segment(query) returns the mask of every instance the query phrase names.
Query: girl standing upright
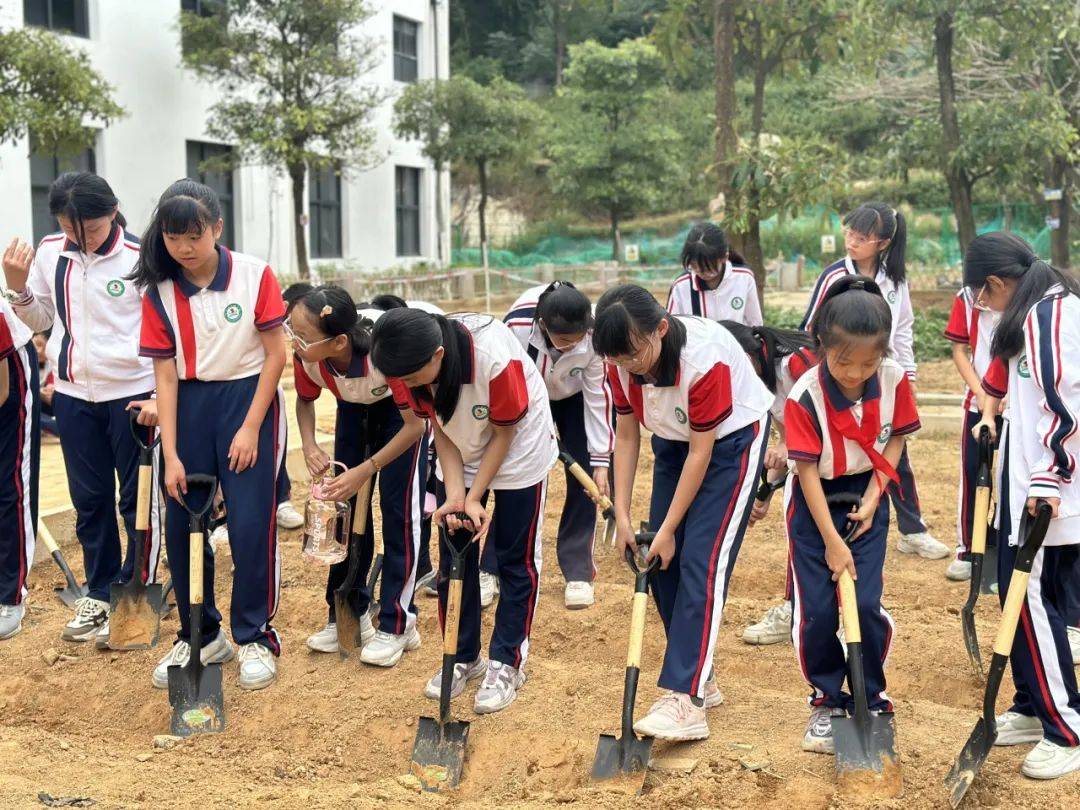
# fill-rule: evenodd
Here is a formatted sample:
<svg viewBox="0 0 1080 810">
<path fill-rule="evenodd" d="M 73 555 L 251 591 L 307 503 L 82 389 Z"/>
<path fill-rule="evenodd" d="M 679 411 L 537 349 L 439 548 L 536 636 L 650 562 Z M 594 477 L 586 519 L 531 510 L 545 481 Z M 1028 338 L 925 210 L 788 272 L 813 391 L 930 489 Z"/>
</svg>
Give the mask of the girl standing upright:
<svg viewBox="0 0 1080 810">
<path fill-rule="evenodd" d="M 763 321 L 755 277 L 743 258 L 730 248 L 723 230 L 711 222 L 702 222 L 691 227 L 682 249 L 681 260 L 684 273 L 675 280 L 669 292 L 668 309 L 672 314 L 701 316 L 715 321 L 729 320 L 752 326 L 762 325 Z"/>
</svg>

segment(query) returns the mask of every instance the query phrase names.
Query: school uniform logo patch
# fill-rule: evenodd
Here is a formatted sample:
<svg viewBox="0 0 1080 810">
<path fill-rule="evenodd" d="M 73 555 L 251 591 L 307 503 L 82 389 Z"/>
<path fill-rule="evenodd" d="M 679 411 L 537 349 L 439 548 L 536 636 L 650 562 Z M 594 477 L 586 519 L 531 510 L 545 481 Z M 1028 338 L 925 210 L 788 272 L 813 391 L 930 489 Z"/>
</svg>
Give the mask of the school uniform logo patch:
<svg viewBox="0 0 1080 810">
<path fill-rule="evenodd" d="M 1019 358 L 1017 369 L 1018 375 L 1025 378 L 1031 378 L 1030 369 L 1028 359 L 1026 353 Z"/>
<path fill-rule="evenodd" d="M 897 299 L 897 294 L 895 290 L 888 292 L 887 297 L 888 304 L 894 304 Z"/>
<path fill-rule="evenodd" d="M 230 323 L 236 323 L 242 318 L 243 310 L 239 304 L 231 303 L 226 306 L 224 310 L 224 318 Z"/>
<path fill-rule="evenodd" d="M 476 420 L 484 420 L 488 418 L 489 412 L 489 407 L 484 405 L 475 405 L 472 409 L 472 414 Z"/>
<path fill-rule="evenodd" d="M 679 407 L 675 407 L 675 416 L 677 421 L 681 424 L 686 424 L 688 420 L 687 414 Z"/>
<path fill-rule="evenodd" d="M 106 283 L 106 290 L 109 295 L 113 297 L 120 297 L 124 293 L 126 288 L 124 282 L 119 279 L 112 279 Z"/>
<path fill-rule="evenodd" d="M 743 298 L 736 296 L 731 299 L 731 307 L 735 310 L 741 310 L 745 303 Z"/>
<path fill-rule="evenodd" d="M 372 396 L 380 396 L 385 393 L 388 389 L 388 385 L 383 385 L 375 387 L 371 391 Z"/>
<path fill-rule="evenodd" d="M 892 424 L 890 422 L 883 425 L 878 437 L 877 441 L 882 444 L 887 443 L 891 436 L 892 432 Z"/>
<path fill-rule="evenodd" d="M 573 367 L 569 373 L 571 377 L 576 377 L 581 376 L 584 372 L 584 367 Z"/>
</svg>

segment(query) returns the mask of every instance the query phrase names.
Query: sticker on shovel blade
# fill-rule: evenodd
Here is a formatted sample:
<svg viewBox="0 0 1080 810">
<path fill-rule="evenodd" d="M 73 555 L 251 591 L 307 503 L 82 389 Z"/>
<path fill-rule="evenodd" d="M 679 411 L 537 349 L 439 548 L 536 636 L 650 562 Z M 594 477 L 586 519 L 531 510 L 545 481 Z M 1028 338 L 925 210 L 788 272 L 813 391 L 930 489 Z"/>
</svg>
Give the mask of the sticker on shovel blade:
<svg viewBox="0 0 1080 810">
<path fill-rule="evenodd" d="M 181 717 L 185 724 L 191 727 L 199 728 L 212 727 L 217 724 L 217 716 L 215 712 L 204 708 L 193 708 L 182 713 Z"/>
</svg>

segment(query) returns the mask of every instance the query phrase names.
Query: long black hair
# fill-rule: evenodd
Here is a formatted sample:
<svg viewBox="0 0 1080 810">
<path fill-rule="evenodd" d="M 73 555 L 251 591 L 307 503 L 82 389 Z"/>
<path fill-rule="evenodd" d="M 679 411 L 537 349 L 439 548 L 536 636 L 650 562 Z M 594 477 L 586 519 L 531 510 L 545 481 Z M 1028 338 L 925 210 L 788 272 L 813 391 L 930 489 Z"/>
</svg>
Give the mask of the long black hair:
<svg viewBox="0 0 1080 810">
<path fill-rule="evenodd" d="M 399 296 L 388 293 L 384 293 L 376 296 L 371 299 L 370 304 L 371 308 L 379 309 L 385 311 L 398 308 L 403 308 L 408 306 L 406 301 Z"/>
<path fill-rule="evenodd" d="M 906 239 L 907 235 L 906 220 L 901 212 L 882 202 L 867 202 L 859 206 L 844 217 L 842 222 L 845 227 L 862 235 L 890 242 L 887 247 L 878 251 L 876 259 L 875 270 L 883 265 L 885 274 L 893 283 L 900 284 L 906 280 Z"/>
<path fill-rule="evenodd" d="M 732 249 L 723 230 L 713 222 L 701 222 L 695 224 L 690 228 L 681 252 L 680 261 L 684 270 L 691 273 L 691 265 L 696 265 L 700 268 L 715 271 L 720 271 L 723 278 L 724 262 L 729 259 L 735 265 L 746 265 L 746 260 L 742 255 Z"/>
<path fill-rule="evenodd" d="M 1008 359 L 1018 354 L 1024 348 L 1023 324 L 1031 308 L 1055 285 L 1060 285 L 1067 294 L 1080 295 L 1080 286 L 1072 276 L 1057 269 L 1039 258 L 1028 243 L 1012 233 L 998 231 L 979 235 L 970 243 L 964 258 L 963 280 L 965 285 L 977 294 L 990 276 L 1017 281 L 1017 286 L 996 328 L 991 346 L 991 356 Z"/>
<path fill-rule="evenodd" d="M 282 291 L 282 298 L 286 305 L 287 313 L 292 311 L 298 301 L 314 289 L 314 285 L 308 282 L 296 282 L 291 284 Z"/>
<path fill-rule="evenodd" d="M 56 178 L 49 188 L 49 211 L 54 218 L 63 216 L 71 222 L 76 234 L 79 249 L 85 252 L 86 241 L 83 220 L 113 216 L 115 221 L 121 228 L 126 227 L 126 220 L 118 210 L 119 201 L 107 181 L 98 175 L 90 172 L 65 172 Z"/>
<path fill-rule="evenodd" d="M 414 373 L 428 363 L 438 348 L 445 349 L 437 379 L 434 403 L 435 412 L 444 423 L 449 422 L 456 408 L 465 373 L 465 360 L 470 350 L 470 337 L 462 325 L 443 316 L 412 308 L 395 308 L 388 311 L 376 321 L 372 334 L 371 358 L 376 368 L 388 377 L 401 377 Z"/>
<path fill-rule="evenodd" d="M 759 376 L 771 392 L 776 393 L 777 377 L 777 366 L 784 357 L 797 354 L 809 365 L 813 365 L 813 359 L 809 354 L 815 347 L 815 342 L 811 336 L 803 331 L 783 329 L 765 326 L 752 326 L 729 320 L 724 320 L 720 322 L 735 338 L 744 352 L 756 360 L 755 364 L 760 370 Z"/>
<path fill-rule="evenodd" d="M 591 304 L 588 298 L 570 282 L 555 281 L 540 294 L 536 308 L 534 320 L 543 320 L 544 326 L 549 333 L 559 335 L 572 335 L 584 333 L 594 325 Z"/>
<path fill-rule="evenodd" d="M 369 352 L 371 345 L 371 337 L 372 321 L 359 315 L 355 303 L 347 291 L 335 285 L 324 285 L 315 287 L 298 299 L 296 305 L 304 308 L 323 333 L 332 337 L 348 335 L 353 351 L 362 355 Z"/>
<path fill-rule="evenodd" d="M 205 184 L 186 178 L 175 182 L 167 188 L 160 198 L 142 238 L 139 258 L 130 277 L 139 287 L 146 287 L 163 281 L 176 279 L 181 268 L 168 252 L 164 239 L 164 234 L 186 234 L 192 232 L 200 234 L 207 228 L 212 228 L 222 217 L 220 201 L 215 192 Z"/>
<path fill-rule="evenodd" d="M 659 362 L 656 375 L 659 380 L 673 380 L 678 369 L 681 352 L 686 342 L 686 331 L 684 325 L 657 302 L 651 293 L 639 286 L 631 284 L 622 284 L 607 290 L 598 301 L 593 332 L 593 348 L 599 355 L 606 357 L 616 357 L 630 355 L 634 350 L 634 337 L 642 338 L 656 331 L 662 321 L 668 321 L 669 327 L 662 341 Z"/>
<path fill-rule="evenodd" d="M 821 349 L 826 350 L 839 346 L 849 338 L 876 338 L 883 355 L 889 352 L 892 318 L 891 311 L 877 282 L 863 276 L 849 275 L 838 280 L 827 290 L 811 323 L 809 331 Z"/>
</svg>

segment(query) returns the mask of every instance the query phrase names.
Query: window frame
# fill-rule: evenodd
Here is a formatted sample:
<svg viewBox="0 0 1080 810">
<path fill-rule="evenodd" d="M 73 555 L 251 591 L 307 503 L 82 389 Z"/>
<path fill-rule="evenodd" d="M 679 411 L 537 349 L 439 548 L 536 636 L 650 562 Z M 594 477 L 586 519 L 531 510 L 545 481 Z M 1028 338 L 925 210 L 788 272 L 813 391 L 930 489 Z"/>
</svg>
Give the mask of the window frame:
<svg viewBox="0 0 1080 810">
<path fill-rule="evenodd" d="M 86 39 L 90 39 L 89 6 L 88 0 L 72 0 L 74 19 L 73 28 L 57 27 L 54 20 L 55 13 L 54 6 L 55 0 L 23 0 L 23 21 L 26 26 L 35 27 L 61 34 L 79 37 Z M 31 7 L 35 5 L 43 6 L 45 13 L 45 23 L 30 22 L 31 16 Z"/>
<path fill-rule="evenodd" d="M 187 176 L 211 187 L 217 194 L 222 206 L 223 231 L 219 242 L 232 250 L 238 250 L 237 208 L 238 204 L 235 170 L 207 172 L 198 168 L 204 161 L 221 154 L 232 153 L 234 148 L 231 144 L 227 144 L 195 140 L 185 140 L 185 168 Z M 223 192 L 220 185 L 208 181 L 214 179 L 211 175 L 219 175 L 227 181 L 227 191 Z M 192 148 L 198 149 L 198 159 L 192 164 Z"/>
<path fill-rule="evenodd" d="M 308 253 L 310 259 L 343 259 L 343 186 L 340 166 L 331 165 L 318 169 L 308 168 Z M 334 225 L 330 244 L 324 246 L 322 224 L 328 215 Z M 334 195 L 329 197 L 322 192 L 327 179 L 333 179 Z"/>
<path fill-rule="evenodd" d="M 420 67 L 419 63 L 421 35 L 420 36 L 421 23 L 406 16 L 393 14 L 391 44 L 394 80 L 403 83 L 415 83 L 420 77 Z M 412 54 L 398 49 L 399 27 L 412 26 L 410 34 L 413 44 Z M 410 63 L 412 67 L 405 69 L 403 63 Z M 407 34 L 402 30 L 402 36 Z"/>
<path fill-rule="evenodd" d="M 35 245 L 47 235 L 58 232 L 60 228 L 55 218 L 50 215 L 50 226 L 43 232 L 39 232 L 36 213 L 40 206 L 35 204 L 35 197 L 44 197 L 46 211 L 49 189 L 60 174 L 69 171 L 85 171 L 96 172 L 97 159 L 95 147 L 91 146 L 74 155 L 65 156 L 57 153 L 42 153 L 30 135 L 28 163 L 29 165 L 31 225 Z M 50 161 L 50 177 L 46 183 L 35 182 L 34 167 L 35 156 Z"/>
<path fill-rule="evenodd" d="M 397 165 L 395 169 L 395 255 L 402 258 L 418 257 L 423 255 L 422 242 L 422 204 L 423 168 Z M 415 203 L 410 203 L 403 199 L 406 189 L 404 180 L 410 183 L 410 190 L 415 187 Z M 411 233 L 404 232 L 408 223 Z M 415 240 L 415 246 L 408 243 Z"/>
</svg>

